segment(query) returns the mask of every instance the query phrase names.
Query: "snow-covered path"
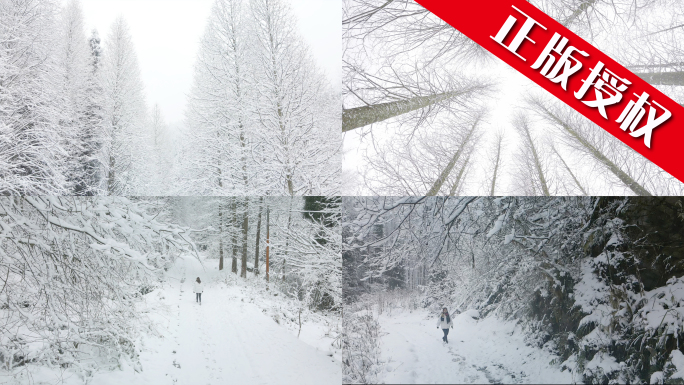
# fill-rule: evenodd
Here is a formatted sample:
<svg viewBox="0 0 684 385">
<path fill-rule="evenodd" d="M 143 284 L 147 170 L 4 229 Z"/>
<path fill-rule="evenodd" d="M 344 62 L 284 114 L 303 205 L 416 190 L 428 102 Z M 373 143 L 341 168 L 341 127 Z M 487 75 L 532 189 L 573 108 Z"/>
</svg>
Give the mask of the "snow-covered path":
<svg viewBox="0 0 684 385">
<path fill-rule="evenodd" d="M 143 339 L 144 347 L 139 357 L 144 371 L 139 373 L 129 370 L 99 373 L 94 380 L 94 384 L 194 384 L 328 384 L 339 383 L 341 376 L 340 363 L 328 354 L 302 342 L 266 315 L 236 286 L 227 287 L 206 282 L 201 306 L 195 302 L 195 295 L 192 291 L 192 283 L 197 276 L 204 277 L 208 276 L 197 260 L 187 258 L 178 262 L 179 282 L 170 288 L 158 293 L 167 309 L 161 318 L 163 338 L 150 337 Z"/>
<path fill-rule="evenodd" d="M 501 321 L 495 318 L 488 318 L 478 321 L 463 313 L 454 318 L 454 327 L 449 334 L 449 344 L 445 344 L 441 341 L 442 331 L 436 327 L 436 318 L 427 319 L 424 312 L 396 312 L 391 315 L 384 314 L 378 318 L 384 334 L 381 339 L 382 360 L 389 361 L 379 379 L 385 383 L 569 383 L 573 383 L 572 374 L 567 371 L 561 372 L 559 368 L 548 363 L 555 357 L 539 349 L 525 345 L 523 337 L 513 323 Z"/>
</svg>

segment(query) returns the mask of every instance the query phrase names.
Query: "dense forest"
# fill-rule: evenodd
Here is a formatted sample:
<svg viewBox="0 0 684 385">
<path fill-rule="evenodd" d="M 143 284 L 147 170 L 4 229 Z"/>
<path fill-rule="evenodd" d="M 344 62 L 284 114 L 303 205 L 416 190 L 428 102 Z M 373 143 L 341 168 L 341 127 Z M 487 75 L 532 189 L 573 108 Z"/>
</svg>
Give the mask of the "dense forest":
<svg viewBox="0 0 684 385">
<path fill-rule="evenodd" d="M 0 3 L 0 194 L 145 196 L 172 195 L 305 195 L 336 194 L 339 188 L 340 118 L 339 97 L 317 66 L 297 28 L 297 21 L 286 0 L 216 0 L 208 18 L 204 36 L 198 43 L 194 82 L 188 93 L 184 122 L 167 122 L 159 106 L 147 99 L 133 34 L 124 17 L 119 15 L 102 39 L 97 30 L 85 31 L 86 22 L 79 0 L 13 0 Z"/>
</svg>

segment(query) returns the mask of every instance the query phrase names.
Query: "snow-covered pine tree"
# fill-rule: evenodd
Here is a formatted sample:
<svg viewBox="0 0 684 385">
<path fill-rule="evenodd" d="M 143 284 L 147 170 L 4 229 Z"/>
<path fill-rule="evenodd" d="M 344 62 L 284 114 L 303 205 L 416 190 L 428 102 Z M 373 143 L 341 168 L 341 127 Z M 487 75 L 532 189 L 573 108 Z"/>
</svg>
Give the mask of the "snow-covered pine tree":
<svg viewBox="0 0 684 385">
<path fill-rule="evenodd" d="M 64 170 L 65 153 L 58 123 L 56 99 L 53 86 L 55 67 L 53 55 L 55 5 L 52 1 L 30 0 L 0 1 L 0 193 L 33 195 L 42 194 L 67 194 Z"/>
<path fill-rule="evenodd" d="M 83 16 L 79 0 L 70 0 L 62 10 L 59 22 L 59 43 L 56 52 L 57 88 L 58 92 L 60 137 L 61 143 L 67 154 L 65 168 L 68 192 L 75 195 L 91 195 L 97 187 L 92 179 L 88 177 L 91 154 L 92 140 L 94 136 L 93 129 L 98 128 L 97 122 L 92 121 L 92 110 L 88 100 L 93 96 L 88 94 L 94 92 L 92 77 L 95 73 L 89 65 L 92 61 L 89 43 L 85 36 Z"/>
<path fill-rule="evenodd" d="M 250 171 L 252 166 L 249 143 L 250 139 L 248 108 L 252 74 L 246 61 L 246 29 L 241 0 L 217 0 L 214 5 L 201 45 L 195 69 L 194 83 L 189 101 L 187 116 L 190 137 L 185 167 L 188 172 L 188 189 L 200 194 L 215 195 L 247 195 L 253 192 L 251 177 L 256 175 Z"/>
<path fill-rule="evenodd" d="M 216 0 L 202 42 L 195 70 L 195 78 L 187 112 L 188 140 L 183 153 L 185 174 L 180 178 L 183 188 L 204 195 L 251 195 L 336 193 L 339 188 L 340 165 L 339 148 L 341 143 L 339 98 L 316 68 L 301 38 L 296 32 L 296 23 L 287 6 L 281 1 L 251 1 L 247 8 L 241 0 Z"/>
<path fill-rule="evenodd" d="M 173 143 L 169 135 L 169 127 L 165 120 L 160 108 L 158 104 L 155 104 L 151 112 L 149 127 L 149 132 L 152 142 L 151 144 L 152 150 L 149 157 L 150 164 L 148 165 L 150 178 L 147 182 L 150 195 L 165 195 L 172 188 L 173 174 L 173 156 L 174 154 Z"/>
<path fill-rule="evenodd" d="M 102 82 L 105 98 L 105 117 L 104 121 L 105 135 L 103 150 L 106 161 L 106 192 L 110 195 L 123 195 L 132 193 L 137 182 L 144 184 L 140 175 L 144 166 L 139 157 L 149 153 L 146 148 L 149 143 L 148 138 L 144 135 L 146 110 L 143 85 L 135 51 L 128 26 L 123 17 L 118 17 L 114 23 L 105 43 L 105 51 L 102 72 Z"/>
<path fill-rule="evenodd" d="M 104 98 L 101 75 L 102 59 L 102 52 L 101 41 L 98 31 L 94 29 L 88 41 L 90 52 L 88 86 L 86 90 L 86 103 L 85 111 L 87 122 L 83 132 L 83 152 L 81 156 L 84 162 L 84 190 L 77 189 L 76 194 L 85 195 L 101 195 L 105 190 L 105 172 L 104 167 L 106 163 L 102 149 L 104 138 Z"/>
</svg>

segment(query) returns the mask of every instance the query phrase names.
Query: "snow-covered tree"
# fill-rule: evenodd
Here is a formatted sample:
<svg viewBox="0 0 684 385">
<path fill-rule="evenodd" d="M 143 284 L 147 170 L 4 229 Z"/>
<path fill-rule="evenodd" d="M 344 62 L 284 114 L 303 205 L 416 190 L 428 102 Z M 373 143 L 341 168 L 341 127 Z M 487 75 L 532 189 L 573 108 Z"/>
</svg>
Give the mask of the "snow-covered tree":
<svg viewBox="0 0 684 385">
<path fill-rule="evenodd" d="M 495 134 L 495 137 L 493 147 L 487 154 L 489 164 L 485 171 L 486 178 L 485 179 L 485 195 L 494 196 L 497 190 L 497 183 L 500 182 L 499 178 L 502 173 L 503 163 L 503 151 L 505 150 L 504 133 L 500 131 Z"/>
<path fill-rule="evenodd" d="M 431 174 L 430 164 L 417 162 L 414 155 L 424 151 L 420 142 L 419 124 L 405 124 L 410 121 L 431 121 L 427 126 L 437 137 L 434 121 L 445 126 L 461 124 L 460 114 L 450 114 L 446 108 L 461 104 L 479 93 L 483 102 L 500 96 L 496 93 L 468 92 L 457 83 L 472 76 L 474 83 L 494 85 L 503 78 L 506 94 L 516 90 L 509 75 L 488 79 L 484 77 L 505 70 L 496 67 L 500 64 L 480 46 L 412 0 L 377 1 L 373 0 L 344 0 L 343 5 L 343 44 L 344 96 L 343 131 L 357 130 L 350 137 L 369 154 L 357 169 L 367 171 L 390 157 L 382 142 L 401 142 L 405 159 L 415 164 L 420 173 Z M 669 0 L 640 0 L 621 2 L 606 0 L 532 0 L 530 2 L 609 55 L 677 101 L 684 100 L 682 28 L 684 13 Z M 647 195 L 680 195 L 684 185 L 610 135 L 603 135 L 604 131 L 577 113 L 568 113 L 557 107 L 553 96 L 545 94 L 533 97 L 532 110 L 544 120 L 533 122 L 539 137 L 554 137 L 561 141 L 541 148 L 538 155 L 548 164 L 549 194 L 584 194 L 598 188 L 608 193 Z M 516 193 L 536 191 L 543 194 L 539 179 L 520 177 L 520 168 L 506 168 L 506 173 L 498 181 L 514 180 L 509 191 Z M 351 187 L 351 192 L 360 188 L 374 193 L 394 190 L 397 178 L 370 178 L 366 175 L 365 186 Z M 515 127 L 516 112 L 490 105 L 508 116 L 507 124 L 498 122 L 494 132 Z M 596 172 L 602 176 L 588 181 L 580 189 L 577 176 Z M 502 164 L 514 163 L 518 152 L 506 152 Z M 484 134 L 483 141 L 487 147 L 498 140 L 496 136 Z M 488 168 L 476 157 L 472 160 L 479 169 Z M 494 179 L 488 175 L 478 181 L 479 186 Z M 528 107 L 510 103 L 511 97 L 504 104 L 519 109 Z M 535 181 L 537 186 L 524 186 Z M 446 131 L 441 137 L 448 138 Z"/>
<path fill-rule="evenodd" d="M 0 191 L 4 194 L 66 194 L 71 192 L 67 188 L 65 160 L 68 156 L 59 123 L 57 96 L 55 85 L 55 59 L 53 51 L 56 40 L 54 34 L 55 4 L 49 1 L 35 0 L 0 1 L 0 4 L 0 82 Z"/>
<path fill-rule="evenodd" d="M 215 260 L 219 268 L 236 279 L 264 281 L 313 309 L 326 310 L 340 310 L 341 301 L 340 212 L 341 198 L 317 196 L 313 197 L 201 197 L 173 198 L 174 215 L 183 225 L 206 231 L 194 232 L 192 236 L 198 246 Z M 269 247 L 269 260 L 267 266 L 266 253 Z M 227 259 L 231 260 L 229 269 Z"/>
<path fill-rule="evenodd" d="M 325 78 L 315 66 L 296 28 L 296 22 L 286 4 L 280 1 L 251 1 L 248 6 L 239 0 L 217 0 L 212 9 L 212 13 L 203 38 L 195 70 L 195 78 L 187 113 L 187 144 L 183 151 L 185 176 L 181 178 L 180 184 L 203 195 L 302 195 L 316 193 L 335 193 L 339 187 L 340 161 L 339 102 Z"/>
<path fill-rule="evenodd" d="M 146 165 L 142 162 L 149 153 L 149 145 L 150 139 L 146 132 L 146 106 L 137 58 L 127 23 L 122 17 L 117 17 L 105 42 L 102 69 L 102 84 L 104 95 L 104 128 L 106 134 L 103 147 L 106 173 L 106 192 L 110 195 L 130 194 L 146 184 L 143 176 Z"/>
<path fill-rule="evenodd" d="M 3 272 L 3 282 L 0 294 L 0 361 L 5 370 L 31 362 L 42 365 L 80 368 L 84 378 L 99 365 L 115 367 L 127 360 L 139 371 L 137 336 L 144 322 L 135 305 L 157 282 L 179 253 L 195 253 L 189 230 L 158 219 L 159 210 L 153 201 L 135 202 L 119 197 L 16 197 L 0 198 L 0 227 L 4 228 L 0 242 L 0 268 Z"/>
<path fill-rule="evenodd" d="M 101 75 L 102 55 L 101 39 L 97 30 L 93 30 L 88 40 L 90 52 L 88 86 L 86 90 L 87 97 L 85 111 L 87 123 L 82 134 L 83 150 L 81 157 L 84 164 L 84 187 L 79 193 L 86 195 L 99 195 L 105 192 L 105 168 L 106 160 L 101 150 L 104 142 L 104 98 Z"/>
<path fill-rule="evenodd" d="M 200 50 L 195 68 L 195 77 L 187 113 L 188 125 L 191 131 L 188 135 L 191 143 L 185 164 L 189 178 L 188 187 L 200 194 L 216 195 L 229 194 L 245 195 L 250 193 L 255 182 L 250 180 L 250 176 L 259 177 L 250 171 L 253 167 L 251 159 L 251 131 L 249 111 L 250 99 L 249 93 L 253 83 L 248 57 L 247 28 L 242 0 L 217 0 L 212 7 L 212 12 L 202 40 Z"/>
<path fill-rule="evenodd" d="M 375 154 L 365 156 L 368 166 L 364 173 L 367 187 L 377 195 L 454 195 L 461 191 L 464 183 L 463 178 L 471 165 L 470 156 L 478 141 L 483 117 L 483 113 L 466 114 L 458 111 L 450 111 L 447 116 L 461 120 L 458 124 L 429 121 L 423 124 L 434 129 L 409 130 L 406 134 L 398 134 L 390 140 L 378 141 L 375 145 Z M 412 145 L 406 146 L 409 141 Z"/>
<path fill-rule="evenodd" d="M 287 4 L 280 0 L 250 0 L 253 31 L 253 43 L 256 47 L 254 55 L 256 69 L 257 135 L 256 155 L 257 163 L 265 175 L 269 187 L 266 192 L 272 194 L 311 195 L 317 192 L 328 193 L 337 191 L 340 174 L 340 160 L 339 100 L 315 66 L 306 46 L 296 30 L 296 22 Z"/>
<path fill-rule="evenodd" d="M 144 159 L 148 162 L 147 169 L 148 178 L 146 182 L 148 191 L 147 194 L 156 196 L 169 194 L 169 191 L 178 190 L 173 187 L 175 168 L 174 160 L 175 154 L 174 138 L 170 134 L 170 128 L 166 121 L 158 104 L 155 104 L 151 112 L 149 124 L 148 133 L 151 137 L 150 147 L 151 151 L 149 155 Z"/>
<path fill-rule="evenodd" d="M 97 192 L 98 187 L 93 164 L 93 150 L 96 145 L 101 128 L 100 122 L 95 115 L 94 106 L 89 102 L 98 97 L 96 84 L 97 65 L 93 61 L 94 52 L 89 44 L 97 44 L 94 36 L 90 42 L 86 39 L 82 12 L 78 0 L 70 0 L 63 9 L 59 24 L 60 31 L 58 48 L 56 54 L 58 78 L 57 82 L 60 108 L 60 127 L 62 146 L 67 152 L 66 175 L 69 191 L 75 195 L 92 195 Z"/>
</svg>

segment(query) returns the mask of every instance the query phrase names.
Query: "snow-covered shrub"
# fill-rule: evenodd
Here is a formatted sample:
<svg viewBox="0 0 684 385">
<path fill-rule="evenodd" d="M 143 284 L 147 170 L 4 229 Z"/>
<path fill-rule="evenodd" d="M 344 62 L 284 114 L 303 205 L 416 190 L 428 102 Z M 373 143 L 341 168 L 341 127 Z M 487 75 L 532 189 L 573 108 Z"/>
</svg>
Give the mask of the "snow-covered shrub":
<svg viewBox="0 0 684 385">
<path fill-rule="evenodd" d="M 339 220 L 340 206 L 339 198 L 326 203 L 323 208 L 311 215 L 299 217 L 293 216 L 288 218 L 288 228 L 280 229 L 283 233 L 283 237 L 272 241 L 275 250 L 281 250 L 285 254 L 279 267 L 287 269 L 286 277 L 281 283 L 284 291 L 304 302 L 309 308 L 339 313 L 341 309 L 342 297 L 342 281 L 341 236 Z"/>
<path fill-rule="evenodd" d="M 378 290 L 374 290 L 359 297 L 358 303 L 368 307 L 372 307 L 380 315 L 386 313 L 391 314 L 393 310 L 406 310 L 412 312 L 422 307 L 423 297 L 419 291 L 403 289 L 395 289 L 390 291 Z"/>
<path fill-rule="evenodd" d="M 143 295 L 151 290 L 162 271 L 150 264 L 150 256 L 163 250 L 191 250 L 193 244 L 185 239 L 185 229 L 156 221 L 154 213 L 147 213 L 143 204 L 116 197 L 83 198 L 65 197 L 13 197 L 0 199 L 0 269 L 4 281 L 0 289 L 0 364 L 6 371 L 30 363 L 52 366 L 74 367 L 86 373 L 101 365 L 116 367 L 129 359 L 137 368 L 136 329 L 135 324 L 140 318 L 135 305 Z"/>
<path fill-rule="evenodd" d="M 664 367 L 664 372 L 657 372 L 651 377 L 651 383 L 654 383 L 654 376 L 656 379 L 660 378 L 660 381 L 656 381 L 655 383 L 684 384 L 684 354 L 679 350 L 673 350 L 671 353 L 669 358 Z M 661 376 L 657 375 L 656 373 L 661 373 Z"/>
<path fill-rule="evenodd" d="M 367 310 L 362 310 L 357 312 L 347 311 L 343 317 L 342 350 L 342 371 L 343 375 L 342 380 L 343 383 L 361 384 L 370 384 L 377 383 L 377 376 L 382 366 L 380 355 L 379 339 L 380 335 L 380 326 L 378 322 L 374 317 L 372 312 Z"/>
</svg>

